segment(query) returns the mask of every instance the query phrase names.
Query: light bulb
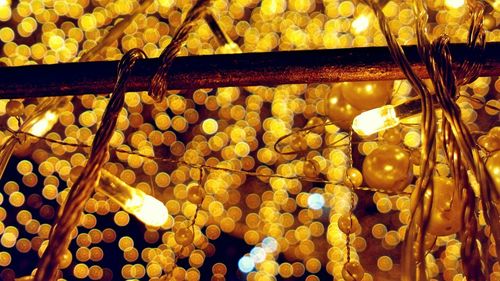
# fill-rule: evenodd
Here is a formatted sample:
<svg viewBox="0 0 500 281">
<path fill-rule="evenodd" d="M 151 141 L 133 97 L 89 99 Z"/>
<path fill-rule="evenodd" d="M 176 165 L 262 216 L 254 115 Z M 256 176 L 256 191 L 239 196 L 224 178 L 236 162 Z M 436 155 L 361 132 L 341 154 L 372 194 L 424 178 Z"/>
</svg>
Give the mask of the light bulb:
<svg viewBox="0 0 500 281">
<path fill-rule="evenodd" d="M 452 9 L 456 9 L 460 8 L 465 5 L 465 1 L 463 0 L 445 0 L 445 6 L 448 8 Z"/>
<path fill-rule="evenodd" d="M 50 111 L 47 111 L 42 115 L 37 116 L 31 120 L 30 121 L 26 126 L 26 132 L 27 132 L 38 137 L 42 137 L 49 131 L 50 131 L 55 124 L 58 120 L 58 114 L 53 111 L 48 110 Z"/>
<path fill-rule="evenodd" d="M 375 133 L 395 126 L 399 124 L 399 119 L 396 115 L 396 111 L 392 105 L 386 105 L 381 107 L 366 111 L 362 113 L 355 117 L 353 121 L 352 128 L 358 135 L 363 136 L 368 136 Z"/>
<path fill-rule="evenodd" d="M 397 126 L 400 122 L 400 121 L 412 123 L 420 120 L 421 106 L 420 98 L 416 97 L 417 98 L 412 98 L 401 104 L 393 106 L 394 105 L 387 105 L 363 112 L 354 118 L 352 128 L 359 136 L 368 136 L 377 132 Z M 438 117 L 441 109 L 434 96 L 433 95 L 434 103 L 434 108 Z"/>
<path fill-rule="evenodd" d="M 355 33 L 360 33 L 367 30 L 370 26 L 370 17 L 366 15 L 362 15 L 353 20 L 351 25 Z"/>
<path fill-rule="evenodd" d="M 117 203 L 126 211 L 135 216 L 144 223 L 151 226 L 161 226 L 168 220 L 168 211 L 166 207 L 162 202 L 138 189 L 131 187 L 120 179 L 102 168 L 100 181 L 96 191 L 102 192 Z"/>
</svg>

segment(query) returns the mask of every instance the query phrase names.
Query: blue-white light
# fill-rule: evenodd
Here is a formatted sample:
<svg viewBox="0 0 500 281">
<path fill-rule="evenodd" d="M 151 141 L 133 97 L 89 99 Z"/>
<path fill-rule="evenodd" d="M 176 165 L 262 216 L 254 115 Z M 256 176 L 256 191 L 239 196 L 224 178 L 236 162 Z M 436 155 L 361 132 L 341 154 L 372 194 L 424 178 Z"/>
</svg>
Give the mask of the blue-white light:
<svg viewBox="0 0 500 281">
<path fill-rule="evenodd" d="M 308 197 L 308 205 L 310 209 L 317 210 L 321 209 L 324 205 L 325 204 L 325 200 L 322 194 L 314 193 Z"/>
<path fill-rule="evenodd" d="M 266 237 L 262 242 L 262 246 L 266 252 L 271 253 L 275 252 L 276 251 L 278 247 L 278 243 L 275 238 L 271 237 Z"/>
<path fill-rule="evenodd" d="M 238 262 L 238 266 L 240 271 L 244 273 L 248 273 L 252 271 L 255 267 L 255 264 L 253 258 L 249 256 L 243 256 Z"/>
<path fill-rule="evenodd" d="M 255 247 L 250 251 L 250 255 L 255 263 L 259 263 L 263 262 L 266 258 L 266 251 L 261 247 Z"/>
</svg>

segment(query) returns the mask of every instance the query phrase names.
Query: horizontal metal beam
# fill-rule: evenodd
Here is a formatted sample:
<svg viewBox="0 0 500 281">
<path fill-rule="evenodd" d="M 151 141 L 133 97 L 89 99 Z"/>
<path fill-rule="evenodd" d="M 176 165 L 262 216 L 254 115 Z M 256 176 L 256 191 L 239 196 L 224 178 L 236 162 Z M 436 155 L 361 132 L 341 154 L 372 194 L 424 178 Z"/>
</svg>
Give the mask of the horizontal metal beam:
<svg viewBox="0 0 500 281">
<path fill-rule="evenodd" d="M 345 81 L 367 81 L 405 79 L 400 69 L 392 60 L 387 47 L 367 47 L 363 48 L 273 52 L 177 57 L 174 61 L 169 73 L 169 87 L 173 90 L 236 86 L 273 85 L 299 83 L 321 83 Z M 69 63 L 50 65 L 35 65 L 15 67 L 0 67 L 0 98 L 21 98 L 55 96 L 107 93 L 112 91 L 116 78 L 118 61 L 101 61 L 99 62 Z M 128 83 L 128 91 L 149 90 L 150 80 L 161 62 L 157 59 L 145 59 L 137 63 Z M 500 43 L 487 43 L 483 57 L 484 65 L 480 76 L 500 76 Z M 417 75 L 427 78 L 427 74 L 415 46 L 404 46 L 404 50 Z M 458 64 L 469 51 L 464 44 L 452 44 L 450 48 L 454 58 Z"/>
</svg>

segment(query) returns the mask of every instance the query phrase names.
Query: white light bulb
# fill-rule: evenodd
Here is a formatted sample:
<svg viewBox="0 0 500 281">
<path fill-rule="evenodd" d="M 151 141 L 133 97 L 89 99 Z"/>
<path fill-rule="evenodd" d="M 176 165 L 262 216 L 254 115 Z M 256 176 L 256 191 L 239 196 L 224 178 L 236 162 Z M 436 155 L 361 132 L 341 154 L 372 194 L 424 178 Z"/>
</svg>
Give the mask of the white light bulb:
<svg viewBox="0 0 500 281">
<path fill-rule="evenodd" d="M 399 124 L 399 119 L 396 115 L 396 111 L 392 105 L 387 105 L 381 107 L 366 111 L 355 117 L 353 121 L 352 128 L 358 135 L 363 136 L 368 136 L 375 133 L 395 126 Z"/>
<path fill-rule="evenodd" d="M 27 132 L 38 137 L 42 137 L 48 132 L 49 132 L 58 120 L 58 114 L 52 111 L 46 111 L 44 114 L 38 117 L 31 120 L 26 126 L 26 132 Z"/>
<path fill-rule="evenodd" d="M 166 207 L 162 202 L 138 189 L 131 187 L 120 179 L 102 168 L 100 181 L 97 190 L 108 196 L 122 207 L 126 211 L 135 216 L 144 223 L 151 226 L 162 226 L 168 220 L 168 211 Z"/>
</svg>

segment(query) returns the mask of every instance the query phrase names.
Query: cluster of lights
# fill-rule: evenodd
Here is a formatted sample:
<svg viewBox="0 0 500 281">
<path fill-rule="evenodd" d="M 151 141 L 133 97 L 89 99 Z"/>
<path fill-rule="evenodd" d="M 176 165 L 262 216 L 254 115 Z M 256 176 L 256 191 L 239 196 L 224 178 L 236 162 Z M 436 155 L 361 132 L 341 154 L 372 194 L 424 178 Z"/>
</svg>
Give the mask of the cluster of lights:
<svg viewBox="0 0 500 281">
<path fill-rule="evenodd" d="M 225 233 L 237 235 L 254 248 L 238 261 L 238 267 L 250 281 L 308 276 L 306 280 L 318 280 L 321 269 L 340 279 L 367 280 L 397 276 L 398 258 L 392 256 L 403 240 L 410 215 L 409 180 L 419 172 L 420 133 L 413 127 L 407 126 L 396 106 L 407 100 L 411 90 L 405 81 L 348 83 L 267 87 L 200 89 L 187 96 L 174 92 L 158 104 L 144 92 L 126 93 L 125 106 L 118 119 L 117 130 L 110 144 L 113 149 L 96 193 L 86 204 L 81 226 L 75 236 L 76 251 L 66 253 L 62 266 L 65 278 L 89 278 L 93 280 L 116 278 L 159 278 L 165 274 L 188 280 L 205 279 L 199 269 L 216 250 L 211 242 Z M 302 49 L 355 47 L 384 45 L 385 41 L 367 6 L 349 1 L 280 1 L 216 0 L 213 5 L 221 26 L 235 42 L 219 47 L 208 26 L 202 22 L 190 35 L 179 55 Z M 12 151 L 17 158 L 31 158 L 14 164 L 22 180 L 17 182 L 6 180 L 0 195 L 0 274 L 10 274 L 9 267 L 15 266 L 13 256 L 35 252 L 41 256 L 46 246 L 57 204 L 62 204 L 72 183 L 86 161 L 88 149 L 29 138 L 19 144 L 10 132 L 2 131 L 0 140 L 13 139 Z M 138 1 L 19 1 L 0 0 L 0 40 L 3 44 L 0 63 L 9 66 L 73 61 L 94 46 L 105 33 L 105 29 L 139 5 Z M 33 113 L 35 100 L 0 100 L 0 120 L 13 132 L 21 125 L 25 132 L 72 144 L 90 145 L 107 103 L 107 97 L 86 95 L 74 99 L 61 111 L 50 111 L 33 119 L 26 118 Z M 119 59 L 125 51 L 139 46 L 150 57 L 156 57 L 169 42 L 190 4 L 185 1 L 157 0 L 126 29 L 119 41 L 102 52 L 101 59 Z M 458 100 L 464 121 L 472 130 L 479 129 L 478 118 L 498 118 L 499 79 L 481 78 L 459 92 L 483 102 L 477 103 L 465 97 Z M 453 234 L 437 233 L 442 236 L 429 240 L 445 250 L 430 253 L 427 262 L 430 277 L 442 276 L 444 280 L 461 280 L 459 242 Z M 446 30 L 454 41 L 465 42 L 468 24 L 463 0 L 447 0 L 440 4 L 428 0 L 435 22 L 431 34 L 439 34 Z M 383 7 L 402 44 L 415 44 L 411 6 L 404 2 L 390 1 Z M 349 212 L 361 194 L 353 194 L 350 187 L 378 189 L 371 200 L 384 220 L 374 223 L 364 221 L 351 229 L 357 215 Z M 97 220 L 110 215 L 117 228 L 129 226 L 130 213 L 148 225 L 143 237 L 123 236 L 111 226 L 99 230 Z M 347 129 L 352 126 L 356 133 L 368 138 L 354 147 L 354 151 L 367 159 L 363 169 L 349 168 Z M 479 142 L 491 156 L 486 167 L 498 176 L 498 129 L 491 129 L 488 135 Z M 119 270 L 102 267 L 99 263 L 108 258 L 101 245 L 115 242 L 123 253 L 122 266 Z M 488 41 L 498 41 L 500 16 L 497 4 L 485 20 Z M 294 135 L 296 127 L 321 124 L 328 116 L 334 124 Z M 382 181 L 376 177 L 380 163 L 400 177 Z M 213 279 L 222 281 L 228 269 L 222 263 L 212 266 Z M 163 155 L 170 155 L 188 165 L 165 165 L 154 158 Z M 443 177 L 451 175 L 443 157 L 438 157 L 437 172 Z M 273 149 L 276 141 L 289 134 L 293 134 L 284 144 L 283 155 Z M 300 181 L 299 177 L 327 179 L 327 185 Z M 206 169 L 203 182 L 198 165 L 222 168 L 227 170 Z M 493 267 L 491 279 L 500 277 L 500 268 L 497 262 Z M 178 257 L 188 260 L 189 267 L 175 266 Z M 402 159 L 380 159 L 380 155 L 396 155 Z M 295 262 L 277 261 L 281 253 Z M 24 192 L 43 185 L 38 193 Z M 243 172 L 254 172 L 262 176 L 252 177 Z M 351 261 L 347 266 L 346 255 L 349 250 Z M 268 178 L 269 173 L 283 177 Z"/>
<path fill-rule="evenodd" d="M 274 256 L 274 254 L 278 249 L 278 242 L 273 237 L 267 237 L 262 240 L 261 245 L 253 247 L 249 254 L 245 255 L 239 259 L 238 263 L 238 267 L 240 271 L 244 273 L 248 273 L 252 272 L 256 268 L 258 268 L 260 264 Z M 271 259 L 274 260 L 274 258 Z"/>
</svg>

